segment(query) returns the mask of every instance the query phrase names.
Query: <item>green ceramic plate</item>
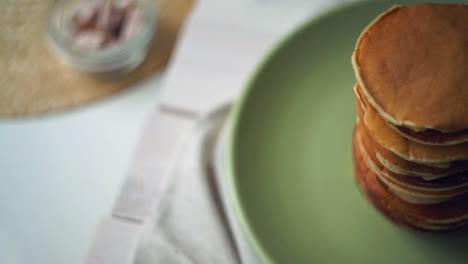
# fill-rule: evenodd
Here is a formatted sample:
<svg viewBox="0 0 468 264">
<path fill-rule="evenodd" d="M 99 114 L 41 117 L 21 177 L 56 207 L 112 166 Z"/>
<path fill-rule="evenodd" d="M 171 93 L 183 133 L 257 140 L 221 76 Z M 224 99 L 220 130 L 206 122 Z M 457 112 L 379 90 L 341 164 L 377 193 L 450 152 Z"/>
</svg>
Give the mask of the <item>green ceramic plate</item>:
<svg viewBox="0 0 468 264">
<path fill-rule="evenodd" d="M 396 3 L 387 1 L 357 3 L 344 6 L 302 26 L 272 51 L 253 76 L 243 96 L 236 106 L 231 117 L 231 127 L 227 150 L 227 163 L 231 191 L 235 210 L 252 247 L 265 263 L 425 263 L 468 263 L 468 235 L 459 233 L 433 235 L 406 230 L 394 225 L 376 211 L 359 192 L 354 180 L 351 157 L 351 137 L 355 119 L 354 100 L 351 89 L 355 81 L 350 59 L 356 41 L 362 29 L 380 13 Z M 403 4 L 410 4 L 418 1 L 398 1 Z"/>
</svg>

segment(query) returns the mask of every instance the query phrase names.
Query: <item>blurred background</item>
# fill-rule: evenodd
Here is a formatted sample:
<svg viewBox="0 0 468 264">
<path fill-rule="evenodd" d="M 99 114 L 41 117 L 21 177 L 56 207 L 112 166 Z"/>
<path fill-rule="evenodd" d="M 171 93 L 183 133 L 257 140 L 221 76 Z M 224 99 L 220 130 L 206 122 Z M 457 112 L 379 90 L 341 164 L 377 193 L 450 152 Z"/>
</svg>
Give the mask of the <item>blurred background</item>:
<svg viewBox="0 0 468 264">
<path fill-rule="evenodd" d="M 265 53 L 286 34 L 309 18 L 346 1 L 300 0 L 154 0 L 155 19 L 155 33 L 146 58 L 136 70 L 114 78 L 95 78 L 76 69 L 88 55 L 60 48 L 49 28 L 63 22 L 50 21 L 53 1 L 13 0 L 0 0 L 0 68 L 4 74 L 0 76 L 0 187 L 0 263 L 16 264 L 29 263 L 84 263 L 100 218 L 109 214 L 126 175 L 146 120 L 161 106 L 170 107 L 184 105 L 187 115 L 198 116 L 225 102 L 235 99 L 249 75 Z M 63 63 L 63 57 L 73 61 L 68 66 Z"/>
</svg>

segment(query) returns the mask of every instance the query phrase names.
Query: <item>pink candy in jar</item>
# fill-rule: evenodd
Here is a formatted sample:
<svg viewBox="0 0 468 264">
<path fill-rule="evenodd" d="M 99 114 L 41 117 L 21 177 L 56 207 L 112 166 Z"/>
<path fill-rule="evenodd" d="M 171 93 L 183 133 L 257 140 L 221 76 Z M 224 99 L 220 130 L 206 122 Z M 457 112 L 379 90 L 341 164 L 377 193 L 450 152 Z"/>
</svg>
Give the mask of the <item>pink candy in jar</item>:
<svg viewBox="0 0 468 264">
<path fill-rule="evenodd" d="M 142 13 L 133 0 L 81 0 L 72 14 L 71 23 L 72 32 L 70 36 L 70 40 L 73 45 L 81 48 L 96 49 L 103 48 L 109 45 L 121 43 L 130 39 L 141 29 L 143 24 L 142 17 Z"/>
</svg>

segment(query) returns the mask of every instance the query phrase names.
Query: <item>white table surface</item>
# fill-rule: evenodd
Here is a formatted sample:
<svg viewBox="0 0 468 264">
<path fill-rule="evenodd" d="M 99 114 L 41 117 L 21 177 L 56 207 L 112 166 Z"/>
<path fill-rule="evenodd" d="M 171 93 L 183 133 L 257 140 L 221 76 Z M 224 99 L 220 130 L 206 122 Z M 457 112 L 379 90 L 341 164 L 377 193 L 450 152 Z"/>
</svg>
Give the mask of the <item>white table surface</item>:
<svg viewBox="0 0 468 264">
<path fill-rule="evenodd" d="M 5 264 L 57 264 L 61 263 L 74 264 L 83 263 L 85 257 L 99 219 L 110 211 L 128 167 L 129 162 L 145 121 L 150 113 L 155 107 L 163 74 L 160 73 L 133 88 L 101 101 L 67 112 L 55 114 L 38 119 L 8 120 L 0 120 L 0 263 Z"/>
</svg>

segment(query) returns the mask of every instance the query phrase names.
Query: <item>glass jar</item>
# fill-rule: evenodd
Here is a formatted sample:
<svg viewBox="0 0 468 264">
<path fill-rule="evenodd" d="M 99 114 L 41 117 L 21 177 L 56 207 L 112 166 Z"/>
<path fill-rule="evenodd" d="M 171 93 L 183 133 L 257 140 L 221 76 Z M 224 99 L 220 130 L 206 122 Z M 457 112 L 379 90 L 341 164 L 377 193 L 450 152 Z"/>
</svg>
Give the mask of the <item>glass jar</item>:
<svg viewBox="0 0 468 264">
<path fill-rule="evenodd" d="M 112 77 L 121 76 L 130 72 L 137 68 L 143 61 L 146 56 L 156 28 L 155 21 L 156 13 L 154 5 L 149 0 L 135 0 L 133 3 L 140 9 L 142 16 L 142 24 L 140 29 L 128 40 L 101 48 L 97 49 L 91 49 L 81 48 L 74 45 L 70 42 L 71 20 L 73 15 L 80 0 L 55 0 L 51 7 L 49 15 L 47 19 L 47 38 L 49 45 L 52 49 L 64 63 L 73 67 L 82 72 L 90 73 L 99 77 Z"/>
</svg>

